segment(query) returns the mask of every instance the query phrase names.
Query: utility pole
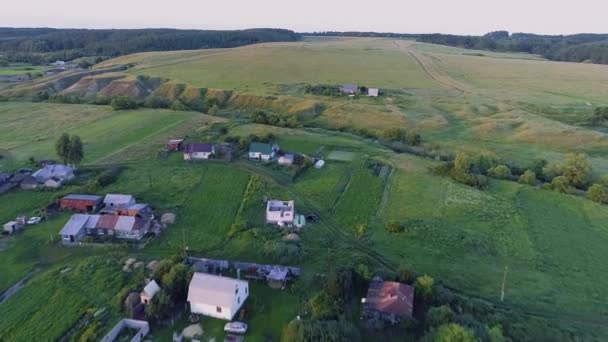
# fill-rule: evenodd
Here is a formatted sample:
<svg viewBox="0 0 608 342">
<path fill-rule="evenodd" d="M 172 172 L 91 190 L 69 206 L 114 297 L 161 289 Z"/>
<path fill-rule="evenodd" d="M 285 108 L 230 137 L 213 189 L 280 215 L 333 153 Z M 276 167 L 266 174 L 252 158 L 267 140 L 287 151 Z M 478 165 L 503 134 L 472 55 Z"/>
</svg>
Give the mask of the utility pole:
<svg viewBox="0 0 608 342">
<path fill-rule="evenodd" d="M 505 290 L 506 277 L 507 277 L 508 266 L 505 266 L 503 277 L 502 287 L 501 292 L 501 302 L 505 301 L 504 300 Z"/>
</svg>

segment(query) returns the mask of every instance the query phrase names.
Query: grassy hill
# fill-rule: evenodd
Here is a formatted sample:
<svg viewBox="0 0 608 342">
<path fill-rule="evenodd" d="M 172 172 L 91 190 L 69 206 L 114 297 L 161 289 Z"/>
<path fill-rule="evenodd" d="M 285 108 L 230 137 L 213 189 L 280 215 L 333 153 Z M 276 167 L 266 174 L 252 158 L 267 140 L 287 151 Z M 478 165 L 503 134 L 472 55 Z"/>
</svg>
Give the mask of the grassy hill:
<svg viewBox="0 0 608 342">
<path fill-rule="evenodd" d="M 601 294 L 608 278 L 606 259 L 608 207 L 585 199 L 504 180 L 491 179 L 484 191 L 430 173 L 428 168 L 441 164 L 437 160 L 394 151 L 364 129 L 380 135 L 395 127 L 414 129 L 422 135 L 424 151 L 484 153 L 525 167 L 539 156 L 555 162 L 571 152 L 588 153 L 597 177 L 608 173 L 608 138 L 602 128 L 585 125 L 595 106 L 606 104 L 604 81 L 608 66 L 546 62 L 534 56 L 483 52 L 484 56 L 466 54 L 457 49 L 386 39 L 317 39 L 294 43 L 264 44 L 233 49 L 142 53 L 106 61 L 97 69 L 130 63 L 135 66 L 119 74 L 133 80 L 137 75 L 167 80 L 151 92 L 174 100 L 187 97 L 201 102 L 210 97 L 222 98 L 221 108 L 215 117 L 197 112 L 148 109 L 116 112 L 105 106 L 18 102 L 0 103 L 0 147 L 3 167 L 18 168 L 30 157 L 53 158 L 54 140 L 63 132 L 79 134 L 85 143 L 85 167 L 104 167 L 118 163 L 126 167 L 117 182 L 97 191 L 130 193 L 159 210 L 176 212 L 178 222 L 142 250 L 121 246 L 113 248 L 65 248 L 50 240 L 69 218 L 63 215 L 0 242 L 0 269 L 0 292 L 33 271 L 32 279 L 15 296 L 0 305 L 0 317 L 12 317 L 0 327 L 0 340 L 27 339 L 37 333 L 56 340 L 72 327 L 83 312 L 106 307 L 111 317 L 98 327 L 104 332 L 120 314 L 119 304 L 107 304 L 118 291 L 140 285 L 137 280 L 115 265 L 131 255 L 145 260 L 183 253 L 185 246 L 191 255 L 302 266 L 303 274 L 294 290 L 271 292 L 262 286 L 252 288 L 251 340 L 279 339 L 282 327 L 302 311 L 301 307 L 319 285 L 319 274 L 327 273 L 328 264 L 351 265 L 360 270 L 393 272 L 404 266 L 435 278 L 450 288 L 525 318 L 530 326 L 542 321 L 525 340 L 552 339 L 543 333 L 548 325 L 561 326 L 567 331 L 554 340 L 605 340 L 608 308 Z M 272 133 L 283 149 L 323 157 L 327 163 L 323 169 L 310 168 L 294 177 L 290 170 L 236 158 L 233 162 L 185 163 L 177 153 L 160 159 L 157 152 L 168 138 L 184 136 L 193 141 L 212 141 Z M 298 212 L 318 214 L 320 221 L 306 226 L 300 243 L 281 250 L 283 232 L 263 225 L 263 198 L 295 199 Z M 16 192 L 0 196 L 0 218 L 4 222 L 19 213 L 31 213 L 63 193 L 81 191 L 81 183 L 60 192 Z M 353 83 L 380 87 L 387 92 L 377 99 L 323 96 L 306 93 L 303 85 Z M 248 114 L 258 109 L 299 120 L 294 128 L 252 124 Z M 54 299 L 50 303 L 68 303 L 69 312 L 48 329 L 49 322 L 59 315 L 47 304 L 43 309 L 49 314 L 33 315 L 37 308 L 35 299 L 17 307 L 35 292 Z M 85 282 L 120 274 L 110 285 L 96 285 L 101 301 L 89 295 L 74 300 Z M 172 328 L 153 328 L 154 340 L 163 340 L 186 324 L 185 320 Z M 75 276 L 64 275 L 54 285 L 37 292 L 65 267 L 72 267 Z M 202 327 L 221 337 L 221 323 L 205 320 Z M 402 234 L 388 233 L 386 225 L 400 221 L 406 228 Z M 508 270 L 504 303 L 499 300 L 505 266 Z M 93 259 L 110 255 L 108 263 L 99 266 Z"/>
</svg>

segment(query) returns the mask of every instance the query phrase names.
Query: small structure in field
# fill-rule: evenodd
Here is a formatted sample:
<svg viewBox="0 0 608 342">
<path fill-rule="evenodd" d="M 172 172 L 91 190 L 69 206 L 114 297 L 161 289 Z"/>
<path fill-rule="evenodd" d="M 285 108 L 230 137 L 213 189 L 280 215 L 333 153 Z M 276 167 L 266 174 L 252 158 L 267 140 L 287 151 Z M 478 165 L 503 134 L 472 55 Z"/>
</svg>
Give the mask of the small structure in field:
<svg viewBox="0 0 608 342">
<path fill-rule="evenodd" d="M 195 272 L 190 282 L 187 301 L 190 305 L 191 313 L 203 315 L 226 320 L 231 320 L 242 306 L 249 295 L 248 282 L 242 280 L 219 276 Z"/>
<path fill-rule="evenodd" d="M 282 227 L 293 223 L 295 216 L 295 206 L 294 201 L 269 200 L 267 203 L 266 214 L 266 222 L 270 224 L 276 224 Z"/>
<path fill-rule="evenodd" d="M 166 149 L 169 151 L 180 151 L 182 148 L 184 139 L 172 139 L 168 141 L 166 145 Z"/>
<path fill-rule="evenodd" d="M 83 212 L 96 212 L 101 206 L 103 202 L 103 198 L 101 196 L 82 194 L 71 194 L 64 197 L 60 200 L 60 209 L 65 210 Z"/>
<path fill-rule="evenodd" d="M 379 95 L 379 89 L 377 88 L 368 88 L 368 94 L 366 94 L 370 97 L 378 97 Z"/>
<path fill-rule="evenodd" d="M 270 287 L 276 289 L 282 288 L 286 285 L 288 272 L 289 270 L 285 267 L 273 267 L 268 274 L 267 278 L 267 282 Z"/>
<path fill-rule="evenodd" d="M 56 177 L 51 177 L 51 178 L 44 182 L 44 187 L 52 189 L 57 189 L 63 186 L 64 180 L 64 179 Z"/>
<path fill-rule="evenodd" d="M 3 229 L 6 233 L 11 234 L 13 234 L 24 227 L 24 223 L 23 223 L 18 220 L 14 220 L 16 221 L 10 221 L 6 223 L 3 225 Z"/>
<path fill-rule="evenodd" d="M 112 342 L 117 339 L 120 335 L 121 331 L 126 328 L 135 330 L 136 332 L 134 336 L 130 341 L 133 342 L 138 342 L 143 341 L 144 337 L 149 333 L 150 327 L 148 322 L 146 321 L 130 319 L 123 318 L 122 320 L 117 323 L 114 327 L 107 335 L 102 338 L 101 342 Z"/>
<path fill-rule="evenodd" d="M 414 287 L 396 282 L 384 281 L 376 276 L 370 283 L 366 298 L 362 299 L 363 309 L 363 316 L 369 319 L 375 319 L 388 321 L 392 323 L 399 322 L 401 319 L 412 316 L 414 299 Z"/>
<path fill-rule="evenodd" d="M 151 280 L 144 288 L 142 292 L 140 294 L 140 300 L 142 304 L 147 305 L 152 299 L 160 290 L 159 286 L 155 280 Z"/>
<path fill-rule="evenodd" d="M 279 149 L 278 145 L 273 145 L 266 143 L 252 142 L 249 147 L 249 151 L 248 154 L 250 159 L 268 161 L 274 159 Z"/>
<path fill-rule="evenodd" d="M 173 213 L 164 213 L 161 217 L 161 224 L 166 225 L 174 224 L 176 219 L 176 215 Z"/>
<path fill-rule="evenodd" d="M 292 153 L 286 153 L 278 158 L 278 164 L 282 165 L 286 165 L 288 166 L 293 165 L 295 157 L 296 156 Z"/>
<path fill-rule="evenodd" d="M 352 95 L 356 94 L 358 90 L 358 86 L 356 85 L 348 84 L 341 86 L 340 90 L 343 94 Z"/>
<path fill-rule="evenodd" d="M 314 168 L 319 169 L 320 169 L 324 166 L 325 162 L 325 161 L 321 159 L 317 161 L 316 161 L 314 165 Z"/>
<path fill-rule="evenodd" d="M 208 159 L 215 154 L 215 148 L 213 144 L 209 143 L 192 143 L 185 146 L 184 152 L 184 160 L 201 160 Z"/>
</svg>

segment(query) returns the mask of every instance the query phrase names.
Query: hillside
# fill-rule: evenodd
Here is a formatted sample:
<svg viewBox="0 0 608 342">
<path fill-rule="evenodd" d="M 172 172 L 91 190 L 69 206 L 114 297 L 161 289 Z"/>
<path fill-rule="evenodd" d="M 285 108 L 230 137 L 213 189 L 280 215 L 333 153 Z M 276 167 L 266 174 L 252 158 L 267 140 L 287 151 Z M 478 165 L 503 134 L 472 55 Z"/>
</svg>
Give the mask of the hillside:
<svg viewBox="0 0 608 342">
<path fill-rule="evenodd" d="M 108 60 L 81 74 L 57 75 L 6 89 L 1 94 L 11 99 L 0 104 L 0 168 L 18 169 L 30 159 L 54 159 L 54 142 L 62 132 L 81 135 L 86 156 L 81 168 L 92 171 L 118 165 L 125 168 L 115 182 L 97 189 L 96 193 L 131 193 L 160 212 L 176 212 L 177 223 L 141 249 L 126 245 L 66 248 L 50 240 L 68 220 L 67 214 L 58 216 L 20 234 L 0 241 L 0 272 L 0 292 L 33 271 L 26 285 L 0 307 L 0 340 L 27 340 L 39 335 L 51 340 L 79 337 L 82 331 L 71 331 L 83 313 L 106 308 L 110 319 L 95 324 L 96 332 L 106 332 L 122 313 L 118 293 L 138 285 L 137 273 L 120 272 L 122 260 L 132 256 L 145 261 L 178 254 L 254 262 L 269 262 L 301 266 L 303 273 L 294 285 L 277 292 L 255 282 L 248 318 L 252 341 L 279 340 L 285 328 L 322 289 L 327 276 L 337 267 L 350 267 L 364 278 L 379 273 L 396 277 L 399 269 L 432 276 L 444 292 L 432 302 L 416 302 L 423 311 L 434 305 L 452 305 L 459 319 L 483 341 L 489 341 L 488 330 L 497 324 L 512 341 L 605 340 L 608 307 L 601 295 L 608 282 L 606 263 L 608 206 L 584 197 L 585 185 L 560 194 L 538 174 L 538 186 L 516 181 L 521 172 L 536 167 L 539 157 L 551 164 L 566 160 L 571 153 L 586 153 L 592 169 L 591 183 L 608 173 L 608 137 L 605 126 L 589 124 L 595 108 L 608 105 L 608 66 L 545 61 L 535 55 L 464 50 L 397 39 L 371 38 L 309 38 L 298 42 L 257 44 L 238 48 L 138 53 Z M 246 160 L 246 144 L 252 136 L 269 136 L 283 149 L 325 159 L 323 169 L 307 168 L 302 171 Z M 295 199 L 298 210 L 319 218 L 300 233 L 301 242 L 284 243 L 284 232 L 263 224 L 263 198 Z M 186 163 L 178 152 L 164 157 L 159 151 L 167 140 L 178 136 L 193 141 L 246 143 L 232 161 Z M 515 176 L 499 178 L 483 170 L 486 186 L 470 186 L 433 170 L 458 157 L 460 151 L 470 155 L 470 169 L 481 168 L 483 163 L 508 165 Z M 86 184 L 75 183 L 57 192 L 11 192 L 0 196 L 0 220 L 36 210 L 61 195 L 82 190 Z M 415 340 L 426 334 L 425 312 L 415 312 L 420 322 L 413 328 L 394 327 L 372 332 L 359 321 L 360 293 L 344 306 L 346 320 L 358 326 L 362 340 Z M 314 92 L 315 86 L 326 89 L 349 83 L 381 89 L 380 97 L 329 95 Z M 137 110 L 112 110 L 109 105 L 92 102 L 126 94 L 141 104 Z M 184 317 L 170 327 L 153 327 L 153 340 L 165 340 L 189 323 Z M 421 145 L 388 140 L 396 128 L 418 133 Z M 221 322 L 207 318 L 201 322 L 209 337 L 222 338 Z M 150 98 L 170 108 L 150 108 Z M 48 99 L 30 103 L 41 92 L 47 92 Z M 506 280 L 505 300 L 499 300 L 504 276 Z M 41 308 L 36 297 L 52 298 Z M 60 303 L 66 307 L 64 315 L 54 308 Z M 389 230 L 396 223 L 402 232 Z M 269 122 L 255 121 L 263 115 Z M 111 277 L 111 284 L 98 280 Z"/>
</svg>

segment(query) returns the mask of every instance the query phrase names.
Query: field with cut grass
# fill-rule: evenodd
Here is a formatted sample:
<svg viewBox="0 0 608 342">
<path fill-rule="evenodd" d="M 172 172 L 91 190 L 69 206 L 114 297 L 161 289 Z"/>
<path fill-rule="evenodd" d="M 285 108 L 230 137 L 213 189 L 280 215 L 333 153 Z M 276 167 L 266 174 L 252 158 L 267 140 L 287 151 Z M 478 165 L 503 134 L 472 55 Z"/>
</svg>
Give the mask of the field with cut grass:
<svg viewBox="0 0 608 342">
<path fill-rule="evenodd" d="M 522 322 L 540 319 L 565 328 L 565 340 L 607 340 L 608 306 L 601 295 L 608 278 L 606 259 L 608 207 L 578 196 L 563 194 L 515 182 L 492 179 L 482 191 L 430 173 L 428 167 L 439 165 L 438 158 L 420 158 L 421 152 L 486 154 L 504 162 L 526 168 L 538 157 L 557 162 L 570 152 L 588 153 L 595 178 L 608 173 L 608 134 L 601 128 L 588 125 L 594 107 L 607 104 L 608 66 L 549 62 L 530 55 L 472 51 L 392 39 L 307 39 L 301 42 L 252 45 L 233 49 L 141 53 L 106 61 L 95 68 L 131 63 L 135 65 L 124 73 L 134 82 L 137 75 L 171 79 L 154 90 L 153 94 L 175 100 L 218 98 L 220 104 L 215 116 L 194 112 L 148 109 L 115 112 L 108 106 L 15 102 L 0 103 L 0 168 L 14 169 L 27 166 L 27 158 L 54 159 L 54 142 L 62 132 L 81 135 L 85 151 L 84 167 L 125 166 L 115 183 L 98 189 L 97 193 L 131 193 L 141 202 L 150 203 L 157 213 L 175 212 L 177 222 L 140 250 L 130 246 L 65 248 L 57 243 L 56 234 L 69 217 L 63 214 L 11 237 L 0 237 L 0 293 L 33 271 L 22 289 L 1 305 L 0 340 L 55 340 L 66 333 L 75 340 L 85 329 L 70 330 L 87 311 L 107 307 L 110 316 L 95 323 L 105 332 L 122 313 L 115 303 L 119 289 L 143 286 L 137 275 L 120 272 L 120 260 L 133 255 L 147 259 L 187 254 L 194 256 L 301 266 L 303 276 L 285 291 L 275 291 L 256 283 L 251 288 L 248 341 L 279 340 L 283 327 L 298 315 L 305 315 L 304 303 L 317 291 L 331 267 L 348 265 L 365 274 L 393 274 L 401 267 L 430 275 L 451 290 L 523 318 Z M 189 141 L 233 141 L 253 135 L 270 135 L 284 150 L 325 159 L 325 167 L 300 170 L 244 160 L 245 148 L 238 151 L 233 161 L 184 162 L 178 152 L 162 158 L 158 152 L 169 138 L 184 137 Z M 301 242 L 287 242 L 282 239 L 288 232 L 264 224 L 265 199 L 296 200 L 296 212 L 318 218 L 300 231 Z M 28 215 L 65 193 L 82 190 L 77 184 L 56 192 L 12 192 L 0 196 L 0 220 L 4 222 L 21 213 Z M 380 98 L 323 96 L 305 93 L 305 84 L 346 84 L 378 86 L 385 91 Z M 423 137 L 421 147 L 404 146 L 403 153 L 380 138 L 391 128 L 413 129 Z M 261 109 L 284 118 L 296 117 L 296 127 L 288 128 L 251 123 L 250 112 Z M 189 323 L 183 316 L 171 327 L 152 326 L 152 340 L 163 341 Z M 205 337 L 223 338 L 221 321 L 202 319 Z M 359 324 L 357 305 L 348 311 L 348 319 Z M 399 223 L 404 232 L 388 233 L 387 224 Z M 500 291 L 507 266 L 504 303 L 500 301 Z M 544 339 L 542 323 L 531 340 Z M 58 304 L 65 305 L 65 314 L 59 317 Z M 66 266 L 73 271 L 59 273 Z"/>
</svg>

